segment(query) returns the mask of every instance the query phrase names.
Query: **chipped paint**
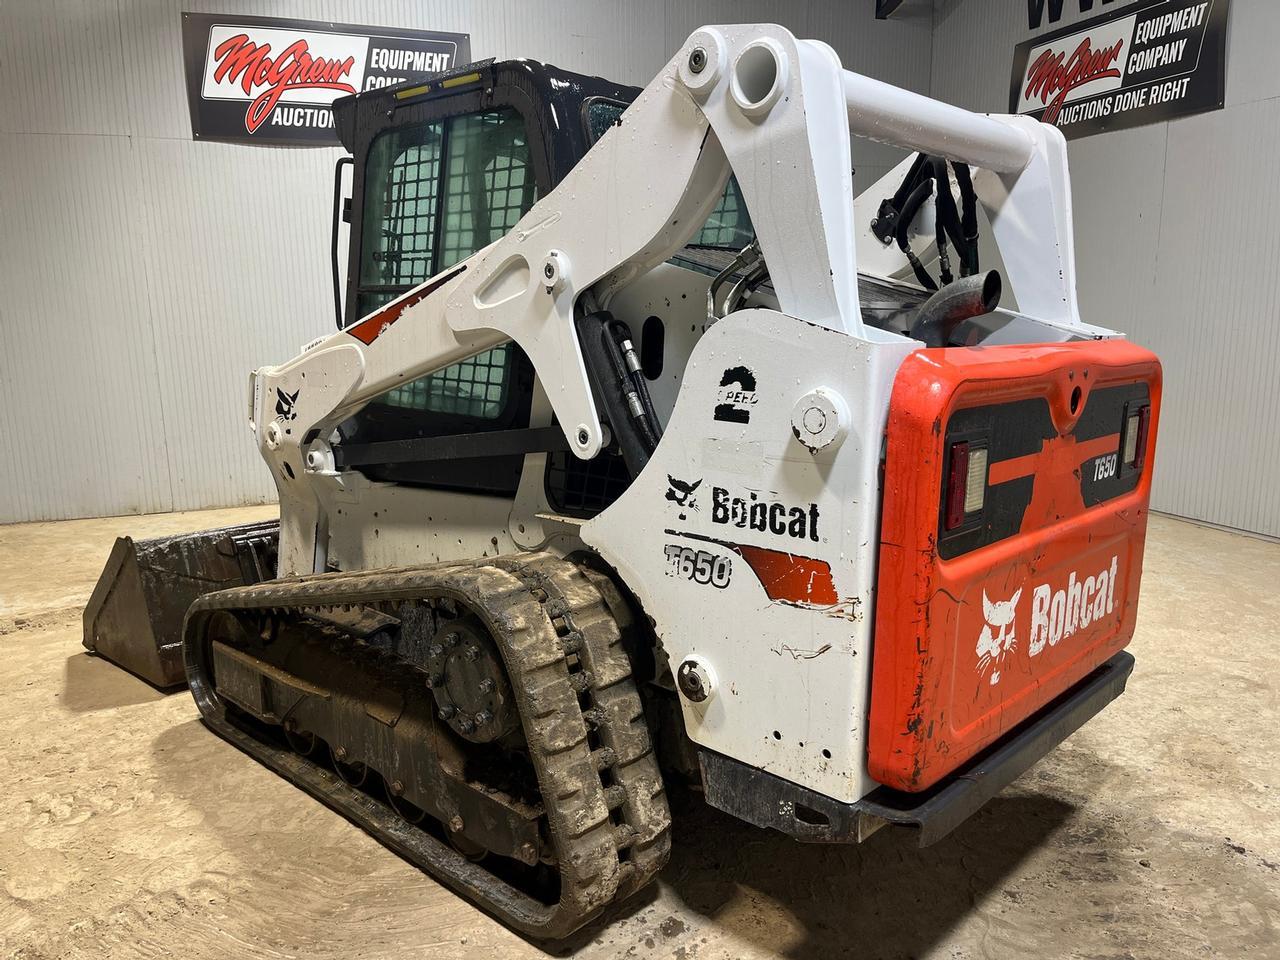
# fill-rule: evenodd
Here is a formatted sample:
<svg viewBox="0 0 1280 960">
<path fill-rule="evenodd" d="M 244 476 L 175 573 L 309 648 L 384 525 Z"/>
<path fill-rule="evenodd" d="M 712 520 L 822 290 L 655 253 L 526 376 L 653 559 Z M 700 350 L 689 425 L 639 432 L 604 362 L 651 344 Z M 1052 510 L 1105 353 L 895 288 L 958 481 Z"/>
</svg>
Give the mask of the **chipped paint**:
<svg viewBox="0 0 1280 960">
<path fill-rule="evenodd" d="M 864 618 L 863 601 L 861 597 L 855 596 L 845 598 L 833 606 L 826 608 L 823 612 L 827 617 L 846 620 L 852 623 L 861 622 Z"/>
<path fill-rule="evenodd" d="M 794 660 L 805 660 L 816 659 L 829 651 L 833 646 L 829 643 L 823 645 L 815 650 L 809 649 L 804 649 L 793 647 L 787 644 L 781 644 L 772 650 L 778 657 L 788 653 Z"/>
</svg>

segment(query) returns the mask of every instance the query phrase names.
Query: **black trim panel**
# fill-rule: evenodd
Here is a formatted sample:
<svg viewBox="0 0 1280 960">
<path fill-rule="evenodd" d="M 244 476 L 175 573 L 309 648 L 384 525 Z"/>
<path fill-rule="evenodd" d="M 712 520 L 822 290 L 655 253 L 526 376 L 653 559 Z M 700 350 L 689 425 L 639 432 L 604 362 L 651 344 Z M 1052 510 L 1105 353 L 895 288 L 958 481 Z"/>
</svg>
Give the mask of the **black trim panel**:
<svg viewBox="0 0 1280 960">
<path fill-rule="evenodd" d="M 948 560 L 1015 535 L 1022 530 L 1025 512 L 1032 499 L 1036 476 L 1021 477 L 987 488 L 983 510 L 952 531 L 945 530 L 950 446 L 961 441 L 988 446 L 989 468 L 1003 461 L 1040 453 L 1045 443 L 1058 438 L 1046 399 L 1032 398 L 1024 400 L 966 408 L 955 412 L 948 422 L 942 451 L 943 471 L 938 523 L 938 551 L 941 558 Z M 1078 443 L 1116 435 L 1116 454 L 1120 453 L 1126 412 L 1151 402 L 1147 381 L 1140 381 L 1099 388 L 1089 392 L 1085 407 L 1069 435 Z M 1142 471 L 1118 467 L 1112 472 L 1097 470 L 1097 463 L 1113 453 L 1105 453 L 1082 461 L 1077 469 L 1082 500 L 1086 509 L 1127 494 L 1137 488 Z"/>
<path fill-rule="evenodd" d="M 946 531 L 946 495 L 950 479 L 948 451 L 954 443 L 968 441 L 988 448 L 988 469 L 996 463 L 1038 453 L 1046 441 L 1057 437 L 1047 402 L 1042 397 L 1024 400 L 962 409 L 953 414 L 948 423 L 943 449 L 944 471 L 939 517 L 939 555 L 944 559 L 950 559 L 981 547 L 1006 539 L 1020 531 L 1026 509 L 1032 498 L 1035 477 L 1021 477 L 987 489 L 982 512 L 953 531 Z"/>
<path fill-rule="evenodd" d="M 1135 413 L 1142 405 L 1150 403 L 1150 390 L 1145 380 L 1096 390 L 1091 394 L 1088 405 L 1073 430 L 1074 438 L 1079 442 L 1116 434 L 1116 448 L 1113 453 L 1100 455 L 1084 461 L 1080 467 L 1080 483 L 1081 495 L 1086 507 L 1091 507 L 1130 492 L 1137 487 L 1142 470 L 1126 470 L 1118 463 L 1123 444 L 1126 415 L 1131 406 Z M 1098 479 L 1097 462 L 1113 455 L 1117 461 L 1106 475 Z"/>
<path fill-rule="evenodd" d="M 438 460 L 464 460 L 570 449 L 560 426 L 549 426 L 441 436 L 434 436 L 366 443 L 345 443 L 332 446 L 336 466 L 340 469 L 359 465 L 416 463 Z"/>
</svg>

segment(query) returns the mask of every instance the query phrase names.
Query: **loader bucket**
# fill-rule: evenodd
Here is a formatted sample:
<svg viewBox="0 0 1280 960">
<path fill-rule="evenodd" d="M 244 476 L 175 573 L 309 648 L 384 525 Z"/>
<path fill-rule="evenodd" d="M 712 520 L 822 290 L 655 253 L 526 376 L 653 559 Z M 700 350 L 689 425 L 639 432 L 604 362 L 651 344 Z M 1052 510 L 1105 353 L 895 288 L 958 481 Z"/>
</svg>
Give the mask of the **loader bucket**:
<svg viewBox="0 0 1280 960">
<path fill-rule="evenodd" d="M 117 539 L 83 614 L 83 646 L 160 688 L 186 684 L 181 651 L 182 627 L 188 607 L 206 593 L 275 578 L 279 522 L 273 520 L 213 529 L 182 535 L 136 541 L 126 536 Z"/>
</svg>

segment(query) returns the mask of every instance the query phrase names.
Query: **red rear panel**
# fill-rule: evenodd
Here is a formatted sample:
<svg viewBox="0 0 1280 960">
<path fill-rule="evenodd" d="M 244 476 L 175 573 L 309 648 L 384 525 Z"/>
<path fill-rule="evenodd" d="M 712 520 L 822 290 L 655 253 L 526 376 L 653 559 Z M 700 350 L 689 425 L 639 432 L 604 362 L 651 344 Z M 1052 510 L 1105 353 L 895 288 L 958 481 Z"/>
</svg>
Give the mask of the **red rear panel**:
<svg viewBox="0 0 1280 960">
<path fill-rule="evenodd" d="M 920 350 L 905 361 L 895 381 L 888 423 L 868 754 L 871 776 L 896 789 L 918 792 L 934 784 L 1126 646 L 1134 631 L 1161 386 L 1160 362 L 1150 353 L 1122 339 L 1054 345 Z"/>
</svg>

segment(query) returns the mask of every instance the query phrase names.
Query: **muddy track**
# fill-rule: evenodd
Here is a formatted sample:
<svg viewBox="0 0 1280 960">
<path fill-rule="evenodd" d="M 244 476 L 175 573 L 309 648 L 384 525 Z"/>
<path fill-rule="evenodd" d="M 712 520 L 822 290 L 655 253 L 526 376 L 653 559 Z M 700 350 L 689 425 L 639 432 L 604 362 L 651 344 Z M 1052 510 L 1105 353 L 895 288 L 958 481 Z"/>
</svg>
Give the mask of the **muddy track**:
<svg viewBox="0 0 1280 960">
<path fill-rule="evenodd" d="M 384 843 L 522 933 L 539 938 L 561 938 L 650 882 L 666 861 L 670 848 L 670 814 L 617 621 L 604 594 L 612 587 L 569 562 L 548 554 L 527 554 L 494 561 L 368 572 L 328 574 L 269 582 L 208 595 L 193 604 L 185 627 L 184 656 L 194 696 L 206 723 L 220 735 L 360 825 Z M 457 604 L 480 618 L 499 648 L 516 698 L 559 873 L 559 902 L 544 905 L 427 832 L 403 820 L 391 807 L 340 781 L 330 770 L 256 735 L 229 712 L 213 687 L 211 624 L 219 612 L 302 621 L 332 608 L 363 607 L 390 613 L 406 603 L 442 602 Z"/>
</svg>

